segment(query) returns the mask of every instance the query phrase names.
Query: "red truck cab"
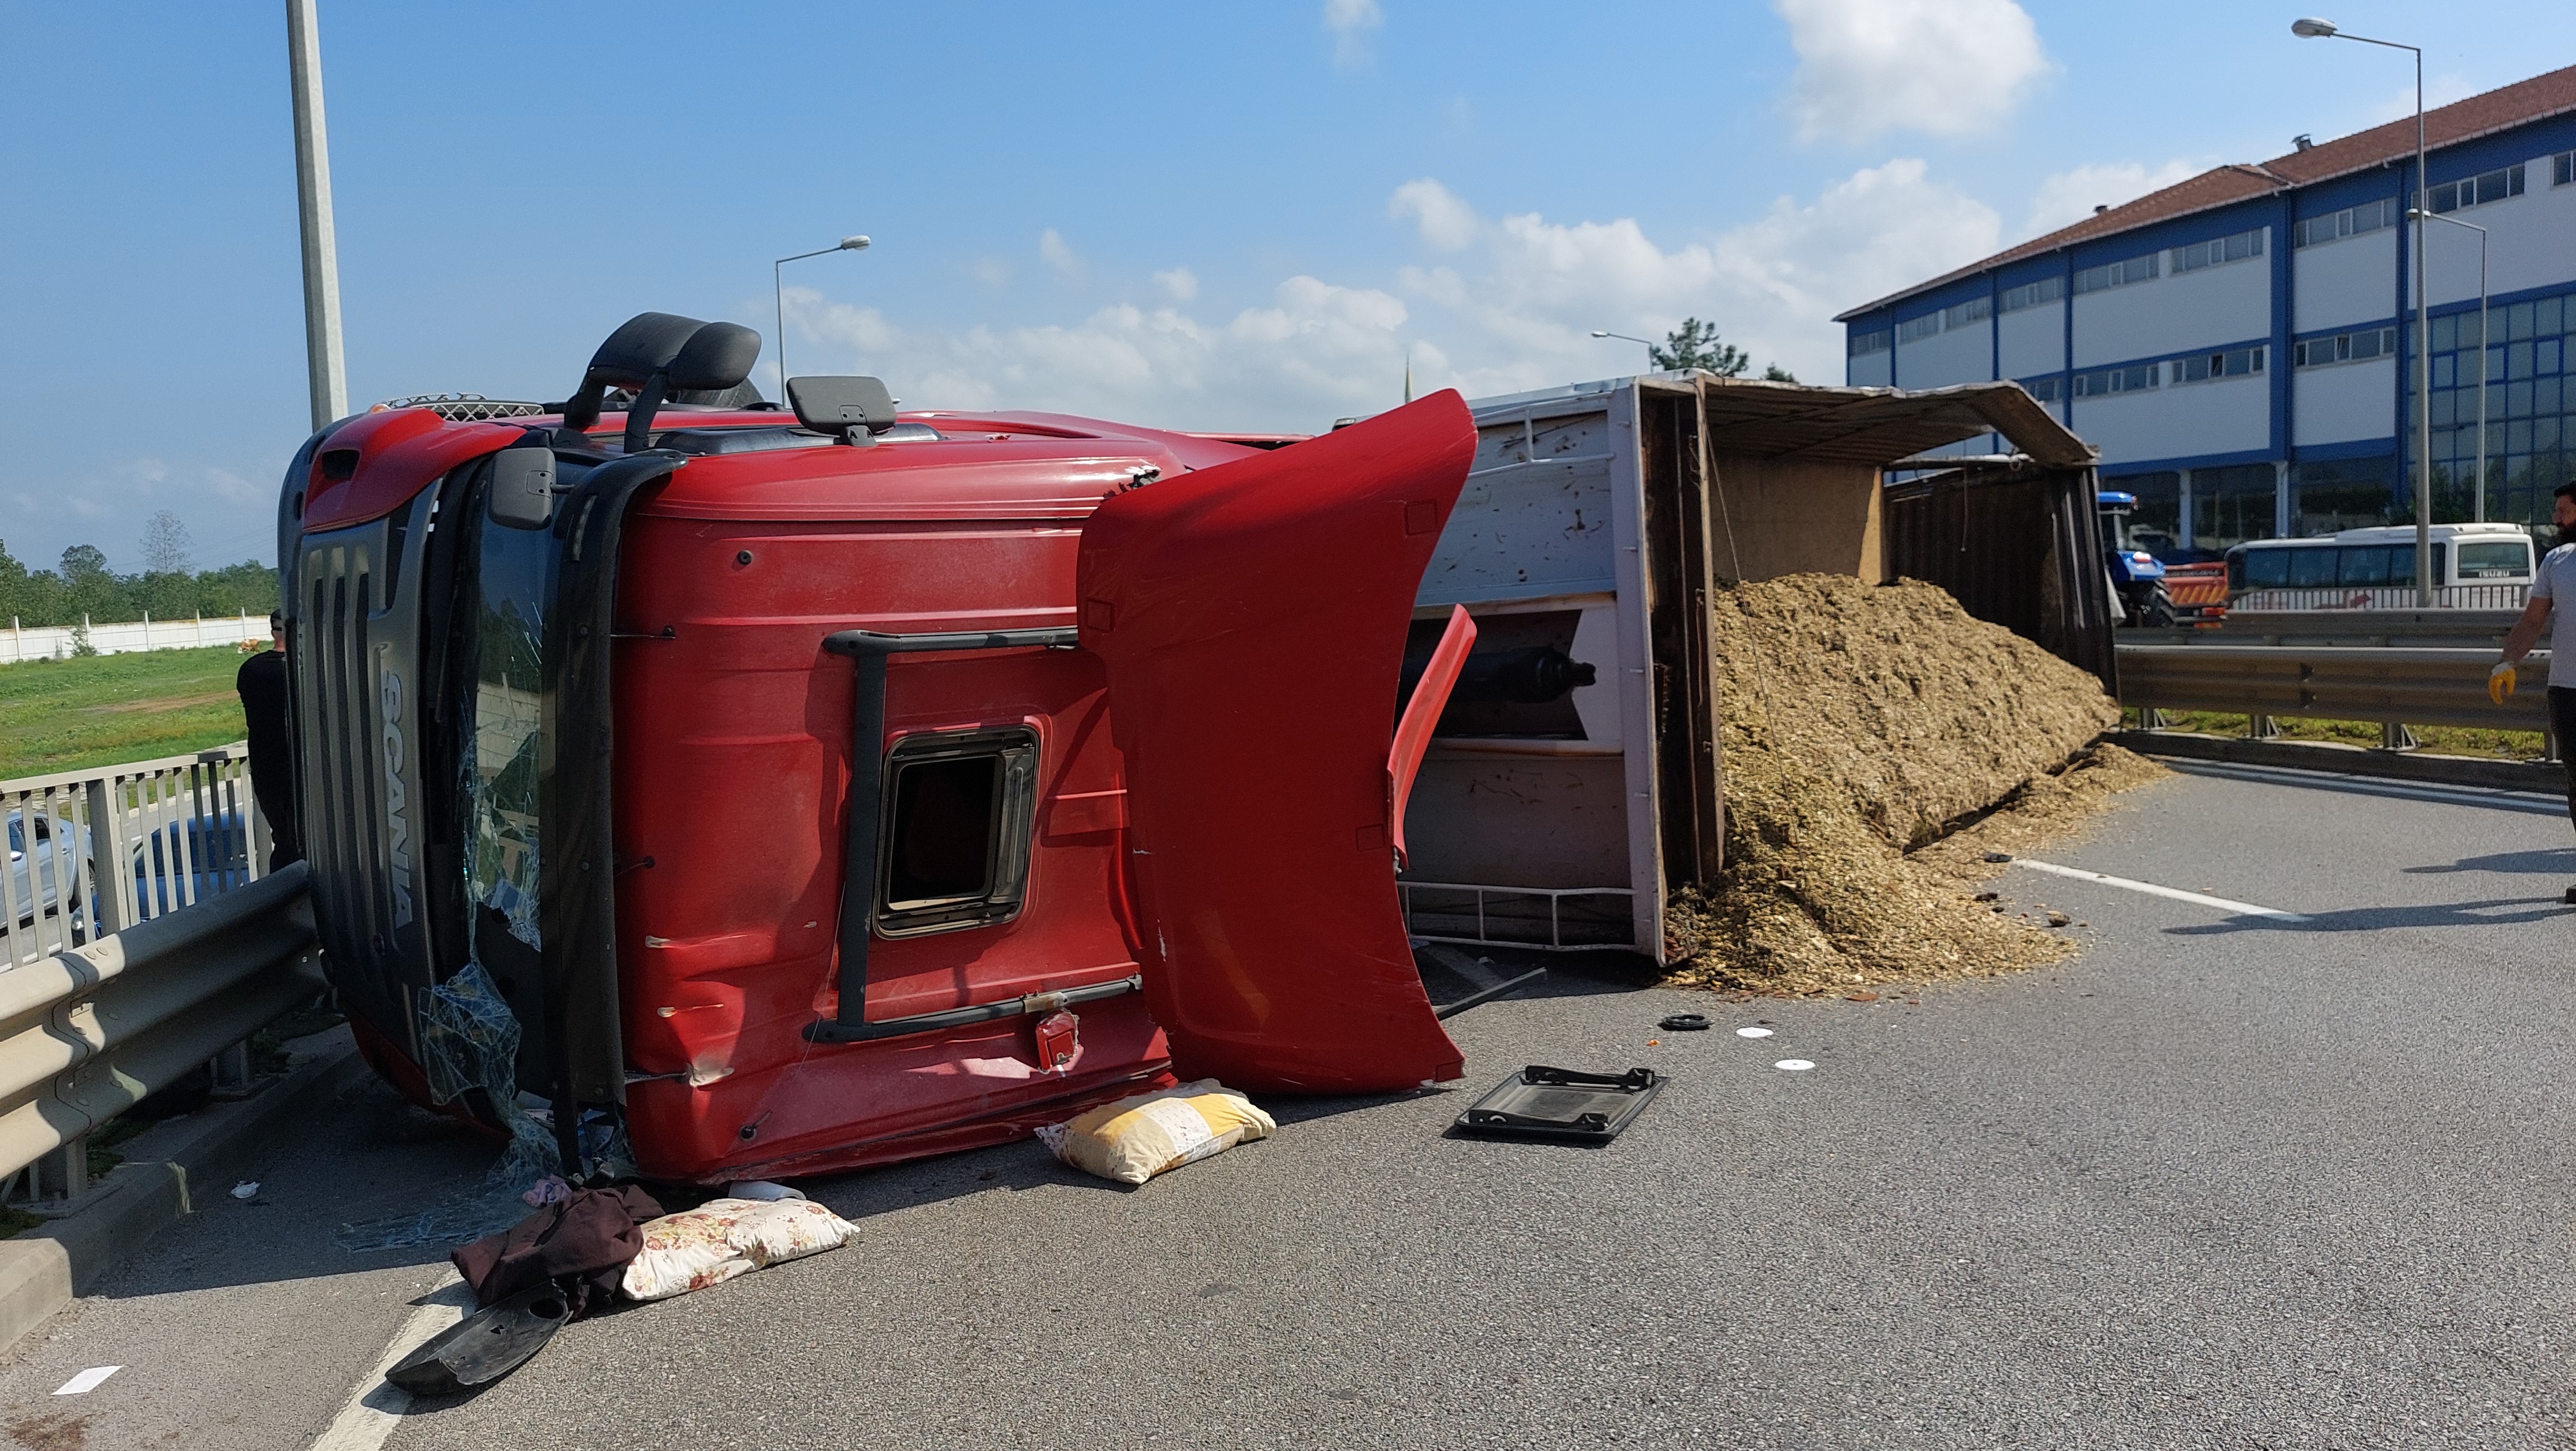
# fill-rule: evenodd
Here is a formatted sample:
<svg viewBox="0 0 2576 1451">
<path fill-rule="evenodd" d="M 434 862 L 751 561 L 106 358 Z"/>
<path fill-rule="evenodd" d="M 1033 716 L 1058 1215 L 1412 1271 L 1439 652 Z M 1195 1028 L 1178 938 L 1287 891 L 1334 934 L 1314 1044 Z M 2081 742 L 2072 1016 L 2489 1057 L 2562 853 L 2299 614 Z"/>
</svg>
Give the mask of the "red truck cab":
<svg viewBox="0 0 2576 1451">
<path fill-rule="evenodd" d="M 1180 1072 L 1256 1091 L 1384 1091 L 1457 1076 L 1462 1064 L 1422 991 L 1397 904 L 1399 682 L 1418 584 L 1475 452 L 1475 427 L 1454 393 L 1306 442 L 1215 439 L 1043 414 L 896 413 L 873 379 L 794 379 L 792 414 L 758 402 L 746 385 L 756 334 L 647 313 L 611 336 L 566 404 L 379 411 L 323 429 L 289 466 L 281 517 L 312 884 L 332 982 L 379 1071 L 414 1097 L 553 1144 L 570 1170 L 705 1181 L 837 1169 L 996 1142 Z M 1438 679 L 1412 708 L 1438 715 Z"/>
</svg>

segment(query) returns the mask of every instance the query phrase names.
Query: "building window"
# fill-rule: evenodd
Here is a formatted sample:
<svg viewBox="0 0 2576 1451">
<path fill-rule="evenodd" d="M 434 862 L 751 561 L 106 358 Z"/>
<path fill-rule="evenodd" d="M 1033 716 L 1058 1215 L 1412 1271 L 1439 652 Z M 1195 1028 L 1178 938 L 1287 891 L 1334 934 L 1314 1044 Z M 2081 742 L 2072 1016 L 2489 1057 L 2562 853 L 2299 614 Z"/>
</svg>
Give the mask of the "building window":
<svg viewBox="0 0 2576 1451">
<path fill-rule="evenodd" d="M 2212 558 L 2237 543 L 2274 537 L 2277 489 L 2275 470 L 2269 464 L 2256 464 L 2232 467 L 2195 469 L 2190 478 L 2192 505 L 2192 546 Z"/>
<path fill-rule="evenodd" d="M 2305 368 L 2368 360 L 2392 354 L 2396 351 L 2396 331 L 2394 327 L 2384 327 L 2310 339 L 2294 343 L 2294 367 Z"/>
<path fill-rule="evenodd" d="M 1936 334 L 1941 330 L 1942 318 L 1938 311 L 1900 322 L 1897 329 L 1897 339 L 1899 343 L 1911 343 Z"/>
<path fill-rule="evenodd" d="M 2434 213 L 2446 213 L 2468 207 L 2488 204 L 2525 193 L 2525 167 L 2521 163 L 2456 182 L 2436 186 L 2431 189 Z"/>
<path fill-rule="evenodd" d="M 2258 228 L 2249 231 L 2173 249 L 2173 269 L 2176 274 L 2261 256 L 2264 250 L 2265 229 Z"/>
<path fill-rule="evenodd" d="M 1848 342 L 1849 356 L 1856 357 L 1887 351 L 1891 345 L 1891 333 L 1884 330 L 1865 333 L 1857 333 L 1850 336 Z"/>
<path fill-rule="evenodd" d="M 2037 401 L 2047 404 L 2059 403 L 2065 396 L 2064 381 L 2060 376 L 2051 376 L 2023 381 L 2021 385 Z"/>
<path fill-rule="evenodd" d="M 2001 310 L 2007 313 L 2058 301 L 2064 296 L 2065 286 L 2063 276 L 2050 276 L 2028 284 L 2005 289 L 2001 297 Z"/>
<path fill-rule="evenodd" d="M 1953 329 L 1963 327 L 1989 318 L 1992 309 L 1991 298 L 1980 297 L 1945 309 L 1943 316 L 1943 327 Z"/>
<path fill-rule="evenodd" d="M 2151 390 L 2158 387 L 2160 364 L 2149 363 L 2074 374 L 2072 393 L 2075 397 L 2094 397 Z"/>
<path fill-rule="evenodd" d="M 2079 270 L 2075 276 L 2075 291 L 2078 295 L 2155 279 L 2159 274 L 2161 253 L 2152 253 L 2120 262 Z"/>
<path fill-rule="evenodd" d="M 2172 380 L 2176 385 L 2263 373 L 2266 348 L 2259 346 L 2191 355 L 2177 359 L 2172 364 Z"/>
<path fill-rule="evenodd" d="M 2576 150 L 2557 154 L 2550 158 L 2553 172 L 2552 186 L 2564 186 L 2576 181 Z"/>
<path fill-rule="evenodd" d="M 2294 246 L 2302 248 L 2392 227 L 2397 220 L 2398 204 L 2394 199 L 2384 199 L 2304 220 L 2296 224 L 2294 231 Z"/>
<path fill-rule="evenodd" d="M 2344 529 L 2387 524 L 2396 498 L 2391 481 L 2393 460 L 2385 455 L 2373 458 L 2299 463 L 2293 472 L 2292 517 L 2294 535 L 2303 537 L 2335 533 Z"/>
</svg>

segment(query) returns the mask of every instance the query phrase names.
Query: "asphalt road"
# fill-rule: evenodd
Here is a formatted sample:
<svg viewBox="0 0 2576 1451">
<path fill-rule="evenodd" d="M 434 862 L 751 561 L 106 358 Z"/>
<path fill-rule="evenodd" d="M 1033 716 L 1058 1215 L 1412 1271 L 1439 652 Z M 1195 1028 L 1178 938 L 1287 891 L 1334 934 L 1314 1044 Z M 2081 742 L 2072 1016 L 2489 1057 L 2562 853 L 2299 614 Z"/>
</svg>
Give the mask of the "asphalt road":
<svg viewBox="0 0 2576 1451">
<path fill-rule="evenodd" d="M 1726 1004 L 1558 973 L 1548 994 L 1488 1004 L 1452 1021 L 1471 1072 L 1453 1091 L 1370 1101 L 1281 1102 L 1279 1135 L 1130 1191 L 1075 1177 L 1029 1143 L 806 1186 L 863 1228 L 850 1248 L 573 1326 L 512 1378 L 469 1400 L 416 1407 L 386 1443 L 400 1449 L 932 1446 L 2555 1447 L 2575 1444 L 2576 1254 L 2570 1254 L 2570 1062 L 2576 836 L 2552 802 L 2199 769 L 2149 790 L 2057 862 L 2308 915 L 2287 923 L 2013 869 L 1996 884 L 2017 904 L 2069 910 L 2086 950 L 2063 967 L 1855 1002 Z M 420 1198 L 475 1164 L 475 1147 L 368 1089 L 307 1149 L 280 1157 L 252 1206 L 222 1198 L 0 1367 L 0 1429 L 30 1447 L 301 1447 L 324 1427 L 443 1268 L 425 1253 L 355 1260 L 330 1246 L 334 1220 Z M 1465 1102 L 1523 1062 L 1668 1071 L 1674 1085 L 1618 1143 L 1601 1149 L 1481 1143 L 1442 1135 Z M 1675 1009 L 1715 1009 L 1721 1032 L 1664 1034 L 1654 1020 Z M 126 1366 L 85 1397 L 48 1395 L 77 1370 Z M 1723 1029 L 1764 1020 L 1776 1035 L 1749 1041 Z"/>
</svg>

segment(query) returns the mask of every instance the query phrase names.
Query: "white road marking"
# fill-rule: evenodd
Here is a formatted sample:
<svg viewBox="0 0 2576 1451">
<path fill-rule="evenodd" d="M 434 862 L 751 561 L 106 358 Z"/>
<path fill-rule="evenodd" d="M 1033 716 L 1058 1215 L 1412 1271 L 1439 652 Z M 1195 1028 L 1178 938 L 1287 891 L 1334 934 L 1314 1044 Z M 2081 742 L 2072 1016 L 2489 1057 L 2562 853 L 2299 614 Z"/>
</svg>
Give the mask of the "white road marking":
<svg viewBox="0 0 2576 1451">
<path fill-rule="evenodd" d="M 1775 1063 L 1775 1069 L 1794 1072 L 1810 1070 L 1815 1066 L 1812 1061 L 1794 1058 L 1781 1060 Z"/>
<path fill-rule="evenodd" d="M 1736 1030 L 1738 1036 L 1750 1039 L 1758 1039 L 1772 1036 L 1773 1030 L 1768 1028 L 1760 1027 L 1743 1027 Z"/>
<path fill-rule="evenodd" d="M 86 1369 L 76 1375 L 51 1394 L 58 1396 L 83 1394 L 92 1390 L 123 1367 L 111 1365 Z"/>
<path fill-rule="evenodd" d="M 412 1405 L 411 1394 L 383 1380 L 384 1373 L 403 1357 L 462 1319 L 472 1300 L 470 1291 L 452 1270 L 404 1324 L 370 1372 L 352 1390 L 339 1415 L 311 1446 L 311 1451 L 378 1451 Z"/>
<path fill-rule="evenodd" d="M 2074 879 L 2088 881 L 2212 908 L 2236 915 L 2263 917 L 2280 921 L 2301 922 L 2310 920 L 2304 915 L 2232 900 L 2030 859 L 2015 857 L 2012 865 Z"/>
</svg>

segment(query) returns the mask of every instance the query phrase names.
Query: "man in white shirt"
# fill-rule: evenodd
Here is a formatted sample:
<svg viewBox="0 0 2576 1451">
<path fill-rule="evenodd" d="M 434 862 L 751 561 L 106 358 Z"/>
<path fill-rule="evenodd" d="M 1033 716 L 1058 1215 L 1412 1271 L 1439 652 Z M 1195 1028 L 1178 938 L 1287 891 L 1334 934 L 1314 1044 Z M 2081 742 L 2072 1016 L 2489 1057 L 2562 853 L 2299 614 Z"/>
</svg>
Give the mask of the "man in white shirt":
<svg viewBox="0 0 2576 1451">
<path fill-rule="evenodd" d="M 2562 542 L 2541 559 L 2524 611 L 2505 638 L 2502 661 L 2491 671 L 2490 696 L 2500 704 L 2515 689 L 2517 664 L 2538 641 L 2545 627 L 2549 633 L 2551 655 L 2548 684 L 2550 715 L 2556 747 L 2570 774 L 2570 818 L 2576 821 L 2576 610 L 2555 611 L 2554 600 L 2562 591 L 2576 599 L 2576 481 L 2556 488 L 2552 511 Z M 2576 885 L 2565 893 L 2565 901 L 2576 904 Z"/>
</svg>

